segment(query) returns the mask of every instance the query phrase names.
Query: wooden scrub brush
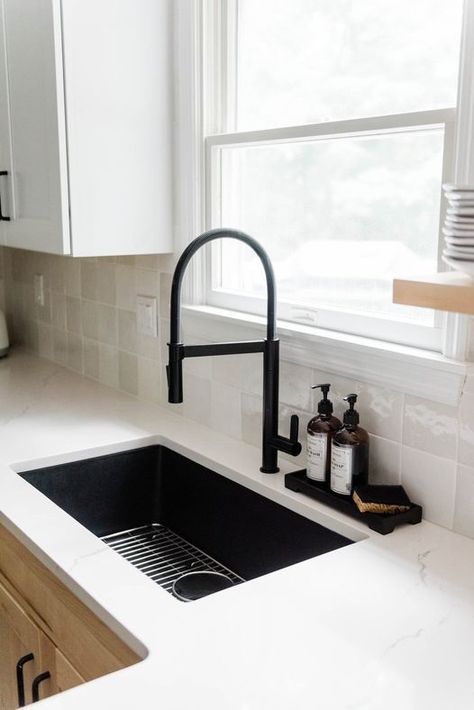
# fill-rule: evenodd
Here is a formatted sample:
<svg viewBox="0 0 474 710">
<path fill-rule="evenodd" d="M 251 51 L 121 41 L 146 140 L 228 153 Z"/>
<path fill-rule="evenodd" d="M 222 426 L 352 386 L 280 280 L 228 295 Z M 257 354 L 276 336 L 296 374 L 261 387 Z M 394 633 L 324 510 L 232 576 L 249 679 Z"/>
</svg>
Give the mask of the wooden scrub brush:
<svg viewBox="0 0 474 710">
<path fill-rule="evenodd" d="M 403 512 L 411 509 L 411 503 L 404 489 L 401 485 L 367 485 L 356 488 L 353 493 L 353 499 L 361 513 L 369 513 L 390 514 Z"/>
</svg>

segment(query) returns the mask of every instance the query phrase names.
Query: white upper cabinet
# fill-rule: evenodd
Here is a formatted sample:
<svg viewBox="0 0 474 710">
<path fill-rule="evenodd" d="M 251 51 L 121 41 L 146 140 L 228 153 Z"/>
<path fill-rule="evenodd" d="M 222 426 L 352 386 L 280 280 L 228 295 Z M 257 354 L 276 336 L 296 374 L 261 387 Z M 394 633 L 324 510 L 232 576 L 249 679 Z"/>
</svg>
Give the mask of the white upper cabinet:
<svg viewBox="0 0 474 710">
<path fill-rule="evenodd" d="M 5 244 L 55 253 L 69 253 L 70 249 L 67 191 L 67 170 L 61 48 L 60 37 L 54 29 L 60 27 L 59 4 L 44 0 L 3 0 L 4 40 L 6 51 L 2 52 L 7 86 L 7 101 L 2 101 L 2 109 L 5 114 L 0 141 L 7 155 L 6 168 L 8 176 L 2 176 L 1 186 L 2 208 L 10 218 L 10 222 L 4 225 Z"/>
<path fill-rule="evenodd" d="M 0 35 L 0 173 L 0 195 L 2 211 L 11 221 L 0 221 L 4 244 L 38 251 L 79 256 L 161 253 L 172 251 L 172 160 L 170 62 L 170 0 L 20 0 L 0 0 L 2 13 Z"/>
</svg>

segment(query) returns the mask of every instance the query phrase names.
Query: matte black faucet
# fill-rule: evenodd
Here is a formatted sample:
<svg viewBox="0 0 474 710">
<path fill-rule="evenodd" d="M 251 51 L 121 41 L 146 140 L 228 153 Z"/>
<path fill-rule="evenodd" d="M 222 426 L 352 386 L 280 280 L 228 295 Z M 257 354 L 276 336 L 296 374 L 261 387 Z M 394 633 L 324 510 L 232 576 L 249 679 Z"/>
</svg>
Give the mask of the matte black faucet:
<svg viewBox="0 0 474 710">
<path fill-rule="evenodd" d="M 215 229 L 204 233 L 189 244 L 180 257 L 173 276 L 171 292 L 171 315 L 169 351 L 169 363 L 166 368 L 168 380 L 168 402 L 173 403 L 183 402 L 182 362 L 185 357 L 193 357 L 263 352 L 263 435 L 261 471 L 265 473 L 275 473 L 279 471 L 277 460 L 278 450 L 296 457 L 301 451 L 301 445 L 298 441 L 298 415 L 291 415 L 290 438 L 278 435 L 279 365 L 279 340 L 276 336 L 276 292 L 274 272 L 268 255 L 257 241 L 243 232 L 230 229 Z M 193 255 L 203 246 L 209 242 L 223 238 L 232 238 L 243 242 L 252 248 L 261 260 L 265 272 L 267 287 L 267 339 L 257 341 L 229 342 L 186 346 L 180 342 L 180 313 L 182 280 L 188 263 Z"/>
</svg>

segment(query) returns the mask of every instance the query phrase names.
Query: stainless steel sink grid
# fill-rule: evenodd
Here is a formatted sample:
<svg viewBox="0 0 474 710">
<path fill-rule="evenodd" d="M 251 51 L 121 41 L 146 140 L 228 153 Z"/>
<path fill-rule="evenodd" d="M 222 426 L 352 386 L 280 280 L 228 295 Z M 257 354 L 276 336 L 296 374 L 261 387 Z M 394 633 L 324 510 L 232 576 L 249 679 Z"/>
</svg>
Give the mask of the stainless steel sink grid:
<svg viewBox="0 0 474 710">
<path fill-rule="evenodd" d="M 101 539 L 132 564 L 171 594 L 174 582 L 187 572 L 204 571 L 211 571 L 223 574 L 230 578 L 235 584 L 241 583 L 245 580 L 166 527 L 157 523 L 148 525 L 104 536 Z"/>
</svg>

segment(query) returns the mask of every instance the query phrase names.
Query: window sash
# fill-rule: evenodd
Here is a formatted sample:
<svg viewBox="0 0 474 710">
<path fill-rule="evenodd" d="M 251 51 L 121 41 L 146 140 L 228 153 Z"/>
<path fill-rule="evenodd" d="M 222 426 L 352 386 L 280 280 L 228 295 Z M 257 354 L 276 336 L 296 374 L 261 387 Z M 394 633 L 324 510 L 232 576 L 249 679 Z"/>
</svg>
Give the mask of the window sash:
<svg viewBox="0 0 474 710">
<path fill-rule="evenodd" d="M 221 225 L 221 150 L 230 146 L 253 146 L 321 140 L 354 136 L 368 136 L 444 128 L 443 182 L 450 179 L 453 150 L 455 109 L 446 109 L 323 123 L 214 135 L 206 137 L 206 172 L 209 181 L 207 185 L 207 229 Z M 281 300 L 278 305 L 279 317 L 292 322 L 310 324 L 316 327 L 395 342 L 432 350 L 442 350 L 444 318 L 441 313 L 436 312 L 434 327 L 395 321 L 391 319 L 318 308 L 317 304 L 304 306 L 297 306 Z M 262 299 L 238 293 L 231 293 L 220 288 L 220 246 L 217 242 L 208 252 L 206 263 L 205 301 L 208 305 L 262 315 L 265 307 Z M 443 265 L 440 258 L 442 239 L 438 238 L 438 269 Z M 443 201 L 439 226 L 443 224 L 445 207 Z"/>
<path fill-rule="evenodd" d="M 217 133 L 205 136 L 206 153 L 215 146 L 226 147 L 234 145 L 250 145 L 280 142 L 289 142 L 322 139 L 338 135 L 344 137 L 363 135 L 377 135 L 384 133 L 413 130 L 419 130 L 425 128 L 442 127 L 448 124 L 454 125 L 456 114 L 455 108 L 448 108 L 425 111 L 378 116 L 331 122 L 298 125 L 280 128 L 262 129 L 250 131 Z"/>
</svg>

